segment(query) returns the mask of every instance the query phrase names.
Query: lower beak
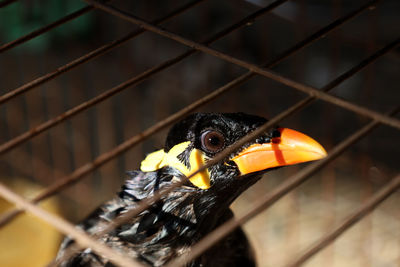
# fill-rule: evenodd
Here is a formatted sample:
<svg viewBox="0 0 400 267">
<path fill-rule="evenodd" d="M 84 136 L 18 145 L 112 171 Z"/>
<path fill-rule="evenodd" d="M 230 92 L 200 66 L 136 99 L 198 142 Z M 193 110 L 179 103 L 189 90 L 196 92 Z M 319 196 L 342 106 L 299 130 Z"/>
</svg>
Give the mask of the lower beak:
<svg viewBox="0 0 400 267">
<path fill-rule="evenodd" d="M 279 128 L 278 130 L 281 134 L 281 136 L 277 138 L 273 138 L 270 143 L 258 144 L 254 144 L 240 152 L 239 154 L 232 159 L 238 167 L 242 175 L 264 170 L 275 167 L 290 165 L 310 161 L 317 160 L 325 157 L 327 154 L 325 150 L 317 141 L 306 135 L 290 129 L 284 128 Z"/>
</svg>

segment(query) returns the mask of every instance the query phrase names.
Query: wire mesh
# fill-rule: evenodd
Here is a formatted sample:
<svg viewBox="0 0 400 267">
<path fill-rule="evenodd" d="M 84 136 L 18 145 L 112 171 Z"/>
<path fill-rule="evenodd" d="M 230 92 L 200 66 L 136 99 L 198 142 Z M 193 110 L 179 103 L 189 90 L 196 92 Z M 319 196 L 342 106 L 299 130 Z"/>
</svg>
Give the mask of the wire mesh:
<svg viewBox="0 0 400 267">
<path fill-rule="evenodd" d="M 9 84 L 21 80 L 22 84 L 13 90 L 4 89 L 0 97 L 2 129 L 0 152 L 5 159 L 0 168 L 5 177 L 18 177 L 21 173 L 48 187 L 32 198 L 32 204 L 59 193 L 85 207 L 83 214 L 105 200 L 97 197 L 107 195 L 111 197 L 121 181 L 109 179 L 105 177 L 119 177 L 127 165 L 134 168 L 144 153 L 162 145 L 162 130 L 196 109 L 220 111 L 222 102 L 224 111 L 235 111 L 239 108 L 271 117 L 269 122 L 221 153 L 198 171 L 216 163 L 270 127 L 284 120 L 307 121 L 303 124 L 317 133 L 325 133 L 326 142 L 335 143 L 342 139 L 347 138 L 331 149 L 327 158 L 302 169 L 293 175 L 283 172 L 276 176 L 290 176 L 263 196 L 258 192 L 257 202 L 235 219 L 221 226 L 193 247 L 189 255 L 184 255 L 170 262 L 169 266 L 182 265 L 200 254 L 234 229 L 242 225 L 282 198 L 289 198 L 301 208 L 298 186 L 319 174 L 318 170 L 323 169 L 324 195 L 330 195 L 331 209 L 340 195 L 335 196 L 341 168 L 333 170 L 327 164 L 341 154 L 347 153 L 355 142 L 363 138 L 369 140 L 354 153 L 365 161 L 355 165 L 366 171 L 359 175 L 355 169 L 347 172 L 363 178 L 358 183 L 368 199 L 348 219 L 336 218 L 343 215 L 327 215 L 320 221 L 341 222 L 332 231 L 324 230 L 320 239 L 315 245 L 295 258 L 304 249 L 304 245 L 288 254 L 288 258 L 263 259 L 264 247 L 257 252 L 262 266 L 301 265 L 333 241 L 390 195 L 396 192 L 400 182 L 398 176 L 378 191 L 374 189 L 398 173 L 392 149 L 399 145 L 398 132 L 400 122 L 393 113 L 385 114 L 380 111 L 399 104 L 396 83 L 398 68 L 398 19 L 386 15 L 400 7 L 395 1 L 374 1 L 346 4 L 339 1 L 320 4 L 297 1 L 275 1 L 261 9 L 249 2 L 215 3 L 208 1 L 194 1 L 170 8 L 172 12 L 157 19 L 150 18 L 153 13 L 164 13 L 157 3 L 135 5 L 113 1 L 111 5 L 103 2 L 84 0 L 94 6 L 85 6 L 51 23 L 0 46 L 5 65 L 19 60 L 18 74 L 5 78 L 4 88 L 15 88 Z M 31 52 L 27 42 L 53 32 L 55 28 L 87 16 L 97 8 L 95 22 L 108 24 L 107 34 L 115 36 L 112 24 L 117 29 L 129 29 L 129 33 L 113 40 L 72 61 L 68 59 L 53 71 L 35 78 L 40 60 L 31 56 L 36 53 L 49 58 L 62 58 L 62 48 L 53 55 L 46 50 Z M 0 194 L 20 207 L 6 212 L 0 217 L 0 224 L 3 228 L 25 209 L 41 217 L 46 216 L 41 209 L 13 196 L 3 185 Z M 330 57 L 311 55 L 329 47 L 327 38 L 332 44 L 331 82 L 319 82 L 315 73 L 304 81 L 306 67 L 311 72 L 324 73 L 313 60 L 325 59 Z M 108 232 L 149 207 L 163 195 L 185 182 L 183 181 L 143 201 L 139 207 L 114 221 L 98 235 Z M 93 246 L 93 240 L 84 233 L 75 233 L 68 222 L 57 220 L 49 222 L 64 233 L 76 238 L 81 247 Z M 327 7 L 332 9 L 334 19 L 327 22 L 325 27 L 311 25 L 310 20 L 325 21 L 314 13 L 307 13 L 306 9 L 313 7 L 320 11 Z M 377 265 L 386 260 L 395 264 L 399 249 L 386 258 L 360 257 L 360 266 Z M 70 54 L 74 56 L 88 46 L 87 39 L 77 40 L 65 39 L 76 46 Z M 274 56 L 261 65 L 258 57 L 267 51 L 262 45 L 269 45 Z M 360 76 L 374 85 L 365 84 L 366 90 L 350 90 L 361 86 L 350 83 Z M 340 253 L 330 251 L 330 265 L 343 266 Z M 99 90 L 84 89 L 86 97 L 71 88 L 95 88 L 118 81 L 118 85 Z M 338 76 L 338 57 L 341 52 L 349 62 Z M 121 258 L 116 253 L 113 261 L 119 265 L 134 266 L 135 262 Z M 398 129 L 380 131 L 377 136 L 370 132 L 380 123 Z M 288 230 L 297 234 L 287 242 L 300 241 L 298 224 L 294 223 Z M 97 252 L 113 257 L 114 253 L 98 242 Z M 4 0 L 0 5 L 6 13 L 9 7 L 22 4 Z M 364 34 L 371 39 L 367 40 L 356 31 L 366 26 L 367 21 L 372 21 Z M 113 56 L 118 70 L 111 70 L 106 67 Z M 353 57 L 352 53 L 361 49 L 367 50 L 364 57 Z M 285 100 L 261 104 L 263 97 Z M 294 40 L 280 34 L 281 31 L 302 37 Z M 351 156 L 342 156 L 341 166 L 351 161 Z M 352 114 L 367 117 L 373 121 L 363 127 L 365 120 Z M 282 52 L 280 46 L 285 42 L 294 44 Z M 79 218 L 71 204 L 69 217 Z M 31 173 L 26 173 L 27 158 L 31 159 Z M 293 220 L 299 221 L 299 211 L 294 208 Z M 308 94 L 303 100 L 292 89 Z M 175 73 L 184 73 L 181 81 L 175 81 Z M 60 43 L 56 34 L 48 45 Z M 370 78 L 383 75 L 377 71 L 388 73 L 389 78 Z M 269 39 L 262 25 L 267 25 L 269 35 L 278 37 Z M 319 100 L 308 112 L 306 106 L 315 100 Z M 271 72 L 271 68 L 282 62 L 284 66 Z M 295 78 L 289 78 L 288 69 L 294 69 Z M 22 67 L 22 63 L 28 62 L 37 68 Z M 385 32 L 380 36 L 378 18 Z M 314 193 L 321 189 L 313 183 L 311 187 Z M 144 20 L 136 16 L 136 12 L 147 15 Z M 248 96 L 230 90 L 237 87 Z M 277 88 L 270 90 L 259 90 L 259 86 Z M 196 35 L 195 27 L 207 30 Z M 54 170 L 54 179 L 49 178 L 49 170 Z M 337 95 L 325 93 L 336 88 Z M 81 195 L 86 192 L 85 197 L 74 199 L 74 195 Z M 157 25 L 171 19 L 163 28 Z M 386 162 L 378 167 L 372 161 Z M 138 121 L 131 123 L 131 112 Z M 322 113 L 321 118 L 315 118 L 316 111 Z M 225 20 L 229 22 L 227 27 L 220 27 Z M 359 255 L 372 254 L 364 249 Z M 229 78 L 219 77 L 221 70 Z M 139 43 L 154 47 L 140 48 Z M 130 68 L 139 73 L 132 77 Z M 141 92 L 128 91 L 133 86 Z M 136 24 L 139 29 L 132 31 L 132 24 Z M 296 10 L 297 15 L 290 14 L 289 9 Z M 283 250 L 294 247 L 286 243 Z M 257 49 L 257 56 L 251 54 L 252 49 Z M 199 20 L 194 23 L 192 11 Z M 63 103 L 64 110 L 60 112 L 59 103 Z M 206 78 L 195 75 L 204 72 Z M 131 152 L 131 147 L 143 146 Z M 371 223 L 368 236 L 372 237 Z M 369 155 L 377 151 L 378 157 Z M 349 189 L 357 182 L 352 180 Z M 387 214 L 394 214 L 393 207 Z M 288 105 L 282 113 L 282 105 Z M 78 73 L 77 67 L 85 69 Z M 154 64 L 160 58 L 162 63 Z M 145 64 L 137 64 L 145 59 Z M 124 136 L 132 136 L 124 141 Z M 261 235 L 266 240 L 269 235 Z"/>
</svg>

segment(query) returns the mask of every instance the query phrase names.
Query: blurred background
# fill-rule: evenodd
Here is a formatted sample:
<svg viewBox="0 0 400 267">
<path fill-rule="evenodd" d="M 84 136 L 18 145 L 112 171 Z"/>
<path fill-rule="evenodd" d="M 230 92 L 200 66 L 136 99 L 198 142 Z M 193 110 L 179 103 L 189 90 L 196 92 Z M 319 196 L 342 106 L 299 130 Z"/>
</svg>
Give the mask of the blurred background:
<svg viewBox="0 0 400 267">
<path fill-rule="evenodd" d="M 175 112 L 245 73 L 245 69 L 203 53 L 197 53 L 180 62 L 74 116 L 2 155 L 0 161 L 0 180 L 30 198 L 49 185 Z M 400 136 L 398 130 L 387 126 L 380 126 L 299 187 L 245 225 L 256 252 L 259 266 L 283 266 L 363 203 L 399 172 Z M 153 33 L 145 32 L 115 49 L 0 105 L 0 140 L 2 144 L 162 62 L 185 52 L 187 47 Z M 321 88 L 384 46 L 400 37 L 400 2 L 396 0 L 383 0 L 337 29 L 276 65 L 272 70 L 301 83 Z M 0 95 L 5 94 L 80 57 L 93 50 L 138 29 L 135 25 L 98 10 L 93 10 L 14 48 L 0 53 Z M 365 5 L 367 1 L 316 0 L 287 2 L 214 43 L 210 46 L 238 58 L 258 64 L 271 61 L 288 49 L 328 24 Z M 400 195 L 396 192 L 372 213 L 309 261 L 305 266 L 400 266 L 400 213 L 398 206 Z M 125 179 L 125 171 L 136 169 L 146 154 L 162 147 L 168 129 L 164 129 L 132 148 L 51 199 L 48 208 L 75 223 L 80 221 L 92 210 L 106 200 L 112 198 Z M 382 113 L 389 111 L 400 103 L 400 51 L 397 47 L 332 90 L 332 94 Z M 307 96 L 303 93 L 267 78 L 257 76 L 197 109 L 203 112 L 245 112 L 270 118 Z M 205 1 L 161 25 L 167 29 L 192 40 L 202 41 L 272 2 L 260 0 L 233 0 L 229 1 Z M 368 122 L 366 118 L 322 101 L 316 101 L 279 124 L 296 129 L 313 137 L 329 150 Z M 10 42 L 86 6 L 85 2 L 76 0 L 31 0 L 14 2 L 0 9 L 0 46 Z M 246 211 L 257 198 L 270 191 L 307 164 L 303 164 L 268 173 L 258 184 L 243 194 L 232 206 L 236 214 Z M 113 5 L 148 21 L 162 17 L 189 1 L 110 1 Z M 16 221 L 0 230 L 0 246 L 7 245 L 25 226 L 6 232 Z M 50 245 L 39 267 L 53 257 L 61 237 L 49 232 Z M 21 258 L 23 243 L 31 253 L 34 235 L 27 233 L 15 245 L 17 258 Z M 1 247 L 0 260 L 8 266 L 24 266 L 4 259 L 13 253 Z M 5 202 L 1 211 L 11 208 Z"/>
</svg>

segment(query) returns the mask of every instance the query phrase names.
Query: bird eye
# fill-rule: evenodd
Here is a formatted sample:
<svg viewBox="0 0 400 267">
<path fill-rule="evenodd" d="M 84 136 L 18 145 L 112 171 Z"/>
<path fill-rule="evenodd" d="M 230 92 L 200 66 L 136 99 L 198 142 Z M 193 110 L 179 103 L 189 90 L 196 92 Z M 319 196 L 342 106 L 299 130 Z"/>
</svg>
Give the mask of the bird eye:
<svg viewBox="0 0 400 267">
<path fill-rule="evenodd" d="M 210 130 L 205 132 L 201 135 L 201 143 L 204 150 L 214 153 L 219 151 L 222 150 L 225 144 L 225 140 L 223 135 L 219 132 Z"/>
</svg>

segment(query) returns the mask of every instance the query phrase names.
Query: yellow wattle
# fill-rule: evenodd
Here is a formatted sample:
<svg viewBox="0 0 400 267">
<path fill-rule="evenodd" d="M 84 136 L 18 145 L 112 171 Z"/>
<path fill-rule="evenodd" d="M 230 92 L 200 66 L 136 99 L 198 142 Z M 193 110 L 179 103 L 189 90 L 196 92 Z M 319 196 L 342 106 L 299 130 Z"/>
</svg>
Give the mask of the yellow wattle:
<svg viewBox="0 0 400 267">
<path fill-rule="evenodd" d="M 149 172 L 154 171 L 160 168 L 160 165 L 164 157 L 165 153 L 163 149 L 153 152 L 146 156 L 146 157 L 141 163 L 140 169 L 144 172 Z"/>
<path fill-rule="evenodd" d="M 189 180 L 196 186 L 202 189 L 206 189 L 210 188 L 210 175 L 208 169 L 206 169 L 198 173 L 191 178 Z M 189 163 L 190 161 L 191 170 L 187 175 L 186 173 L 187 176 L 191 174 L 197 170 L 205 164 L 205 159 L 202 152 L 196 149 L 193 149 L 190 156 Z"/>
<path fill-rule="evenodd" d="M 174 167 L 184 174 L 185 176 L 189 176 L 205 164 L 205 159 L 203 153 L 199 150 L 193 148 L 189 157 L 190 169 L 178 159 L 178 155 L 182 153 L 189 146 L 190 142 L 188 141 L 179 144 L 170 149 L 168 153 L 165 153 L 164 150 L 159 150 L 149 154 L 142 162 L 140 167 L 142 171 L 147 172 L 154 171 L 166 166 Z M 198 173 L 189 179 L 191 183 L 199 188 L 204 189 L 210 188 L 210 175 L 207 169 Z"/>
</svg>

